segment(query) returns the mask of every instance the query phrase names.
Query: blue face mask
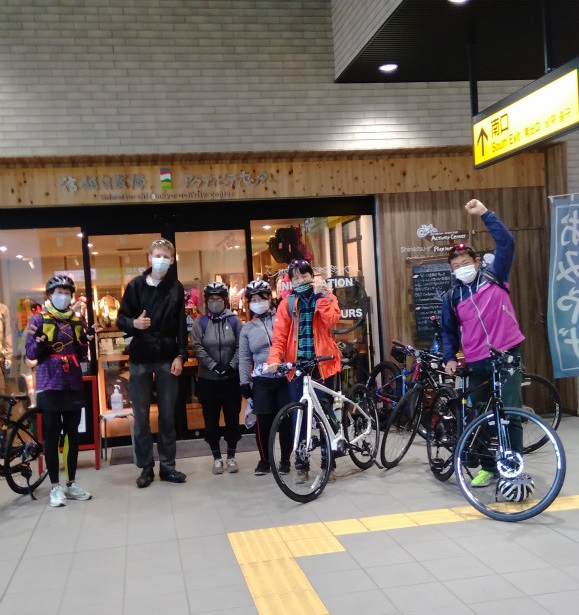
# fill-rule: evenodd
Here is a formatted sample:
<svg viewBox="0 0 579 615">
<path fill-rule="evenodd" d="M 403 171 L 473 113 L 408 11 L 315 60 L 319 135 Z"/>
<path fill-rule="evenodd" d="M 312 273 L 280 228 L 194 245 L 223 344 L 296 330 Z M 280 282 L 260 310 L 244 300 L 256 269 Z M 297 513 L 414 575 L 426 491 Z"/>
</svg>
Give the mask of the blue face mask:
<svg viewBox="0 0 579 615">
<path fill-rule="evenodd" d="M 162 257 L 153 257 L 151 259 L 152 269 L 158 273 L 162 274 L 166 272 L 170 266 L 171 263 L 169 259 Z"/>
<path fill-rule="evenodd" d="M 313 283 L 310 281 L 306 282 L 304 282 L 297 284 L 293 286 L 293 290 L 296 294 L 301 295 L 302 295 L 306 293 L 313 287 Z"/>
</svg>

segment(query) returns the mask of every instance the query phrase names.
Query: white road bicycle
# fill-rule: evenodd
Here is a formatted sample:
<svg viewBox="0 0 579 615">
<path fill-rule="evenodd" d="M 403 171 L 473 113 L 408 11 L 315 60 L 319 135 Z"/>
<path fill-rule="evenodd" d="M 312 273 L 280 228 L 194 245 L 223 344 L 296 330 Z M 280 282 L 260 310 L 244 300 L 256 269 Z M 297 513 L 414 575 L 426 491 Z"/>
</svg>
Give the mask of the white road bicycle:
<svg viewBox="0 0 579 615">
<path fill-rule="evenodd" d="M 355 465 L 364 470 L 374 465 L 380 436 L 377 412 L 373 394 L 364 384 L 355 384 L 345 395 L 316 382 L 309 374 L 318 363 L 334 358 L 331 355 L 281 364 L 279 372 L 286 373 L 295 367 L 297 376 L 304 374 L 302 396 L 299 402 L 292 402 L 280 410 L 274 419 L 269 440 L 269 457 L 272 472 L 276 482 L 284 494 L 296 502 L 305 503 L 316 499 L 323 491 L 328 481 L 335 459 L 348 453 Z M 316 392 L 325 393 L 328 399 L 319 399 Z"/>
</svg>

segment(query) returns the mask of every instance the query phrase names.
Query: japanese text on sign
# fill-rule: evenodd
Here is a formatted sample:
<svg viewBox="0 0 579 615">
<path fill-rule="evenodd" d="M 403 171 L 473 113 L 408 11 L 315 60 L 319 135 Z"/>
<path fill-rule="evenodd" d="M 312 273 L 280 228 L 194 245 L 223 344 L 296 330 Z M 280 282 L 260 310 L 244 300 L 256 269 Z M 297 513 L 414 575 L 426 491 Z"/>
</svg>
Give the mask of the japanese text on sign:
<svg viewBox="0 0 579 615">
<path fill-rule="evenodd" d="M 551 254 L 549 278 L 549 300 L 548 315 L 549 337 L 555 377 L 579 376 L 579 195 L 568 195 L 570 196 L 552 198 Z"/>
</svg>

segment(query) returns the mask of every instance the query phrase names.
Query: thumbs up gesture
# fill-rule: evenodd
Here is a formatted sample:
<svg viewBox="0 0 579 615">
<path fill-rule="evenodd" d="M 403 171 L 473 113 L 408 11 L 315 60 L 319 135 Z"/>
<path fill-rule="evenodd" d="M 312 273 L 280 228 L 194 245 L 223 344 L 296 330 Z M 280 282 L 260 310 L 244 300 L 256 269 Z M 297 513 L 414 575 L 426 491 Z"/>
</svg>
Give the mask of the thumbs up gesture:
<svg viewBox="0 0 579 615">
<path fill-rule="evenodd" d="M 151 324 L 151 319 L 146 314 L 146 310 L 143 311 L 138 318 L 134 319 L 133 326 L 137 329 L 144 330 L 150 328 Z"/>
</svg>

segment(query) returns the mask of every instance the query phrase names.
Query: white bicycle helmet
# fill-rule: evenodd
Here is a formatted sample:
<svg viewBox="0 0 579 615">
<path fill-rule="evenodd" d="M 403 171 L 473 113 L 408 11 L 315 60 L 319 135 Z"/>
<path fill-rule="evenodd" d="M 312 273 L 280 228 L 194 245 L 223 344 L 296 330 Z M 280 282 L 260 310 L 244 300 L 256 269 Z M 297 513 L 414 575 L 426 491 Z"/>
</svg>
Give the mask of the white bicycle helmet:
<svg viewBox="0 0 579 615">
<path fill-rule="evenodd" d="M 498 490 L 504 499 L 510 502 L 521 502 L 532 496 L 535 490 L 535 485 L 532 478 L 529 474 L 523 473 L 519 476 L 511 479 L 501 479 L 498 484 Z"/>
</svg>

